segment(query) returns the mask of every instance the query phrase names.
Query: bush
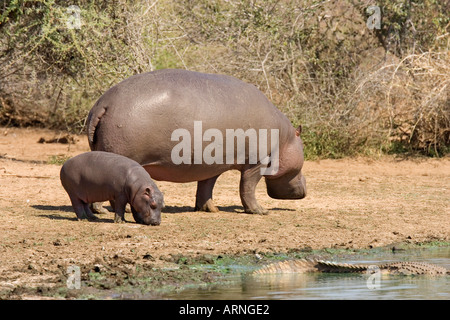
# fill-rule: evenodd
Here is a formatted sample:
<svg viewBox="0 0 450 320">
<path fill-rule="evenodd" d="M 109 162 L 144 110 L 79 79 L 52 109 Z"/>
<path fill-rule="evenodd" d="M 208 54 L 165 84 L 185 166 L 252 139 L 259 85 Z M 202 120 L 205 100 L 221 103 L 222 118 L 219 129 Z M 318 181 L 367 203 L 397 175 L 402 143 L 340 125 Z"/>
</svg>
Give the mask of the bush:
<svg viewBox="0 0 450 320">
<path fill-rule="evenodd" d="M 0 84 L 1 119 L 4 124 L 23 125 L 34 124 L 80 131 L 83 127 L 83 123 L 88 111 L 101 94 L 108 88 L 119 81 L 136 73 L 153 70 L 150 58 L 154 55 L 153 19 L 142 5 L 118 2 L 100 1 L 92 3 L 88 1 L 77 1 L 73 7 L 67 6 L 65 1 L 42 0 L 38 1 L 12 1 L 2 9 L 0 21 L 0 63 L 3 78 Z M 77 17 L 80 23 L 77 27 Z"/>
<path fill-rule="evenodd" d="M 0 7 L 0 120 L 4 124 L 22 125 L 37 124 L 74 131 L 82 130 L 86 115 L 97 98 L 112 85 L 133 74 L 163 68 L 183 68 L 206 72 L 229 74 L 258 86 L 291 120 L 294 125 L 302 124 L 307 157 L 341 157 L 350 155 L 401 152 L 420 152 L 433 156 L 445 155 L 449 149 L 449 117 L 448 80 L 450 76 L 448 47 L 449 3 L 433 0 L 417 1 L 413 0 L 377 1 L 381 14 L 381 29 L 370 30 L 365 23 L 371 14 L 366 8 L 375 1 L 340 0 L 328 1 L 306 0 L 289 1 L 219 0 L 171 0 L 142 3 L 138 1 L 72 1 L 80 8 L 81 29 L 68 28 L 67 24 L 74 15 L 61 0 L 12 0 Z"/>
</svg>

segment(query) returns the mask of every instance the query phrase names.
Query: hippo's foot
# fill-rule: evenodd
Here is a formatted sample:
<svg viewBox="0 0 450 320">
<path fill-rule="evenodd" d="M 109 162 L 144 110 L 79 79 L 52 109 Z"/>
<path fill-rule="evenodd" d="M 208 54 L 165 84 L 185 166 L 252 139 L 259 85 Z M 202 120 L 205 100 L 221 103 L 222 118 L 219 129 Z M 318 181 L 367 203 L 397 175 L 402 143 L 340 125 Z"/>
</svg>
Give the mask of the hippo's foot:
<svg viewBox="0 0 450 320">
<path fill-rule="evenodd" d="M 195 211 L 214 212 L 219 212 L 219 210 L 214 204 L 212 198 L 213 189 L 216 181 L 219 175 L 202 181 L 198 181 L 197 185 L 197 189 L 195 207 Z"/>
<path fill-rule="evenodd" d="M 99 219 L 92 213 L 92 212 L 88 204 L 83 204 L 85 212 L 85 214 L 86 218 L 90 221 L 95 221 Z"/>
<path fill-rule="evenodd" d="M 122 216 L 120 216 L 116 214 L 114 218 L 114 223 L 126 223 L 126 221 L 124 217 Z"/>
<path fill-rule="evenodd" d="M 94 215 L 90 215 L 92 216 L 87 216 L 87 220 L 90 221 L 96 221 L 100 219 Z"/>
<path fill-rule="evenodd" d="M 202 205 L 200 205 L 197 203 L 196 202 L 195 211 L 214 212 L 219 212 L 219 210 L 214 204 L 212 200 L 213 199 L 209 199 Z"/>
<path fill-rule="evenodd" d="M 103 207 L 101 202 L 97 202 L 89 205 L 90 208 L 93 213 L 102 214 L 106 214 L 110 212 L 105 208 Z"/>
<path fill-rule="evenodd" d="M 80 221 L 86 220 L 91 221 L 95 221 L 99 219 L 99 218 L 92 214 L 90 215 L 86 213 L 84 213 L 80 216 L 77 215 L 77 220 Z"/>
<path fill-rule="evenodd" d="M 269 213 L 269 211 L 260 206 L 253 208 L 245 208 L 245 213 L 252 214 L 264 215 L 268 215 Z"/>
</svg>

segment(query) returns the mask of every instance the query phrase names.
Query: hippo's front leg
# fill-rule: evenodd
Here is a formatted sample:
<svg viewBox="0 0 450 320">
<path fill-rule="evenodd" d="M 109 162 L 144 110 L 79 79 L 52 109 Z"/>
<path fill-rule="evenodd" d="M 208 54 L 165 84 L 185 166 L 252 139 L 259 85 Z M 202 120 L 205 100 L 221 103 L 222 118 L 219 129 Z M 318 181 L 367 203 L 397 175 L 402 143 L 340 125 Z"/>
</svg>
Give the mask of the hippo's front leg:
<svg viewBox="0 0 450 320">
<path fill-rule="evenodd" d="M 115 213 L 114 222 L 117 223 L 122 223 L 126 222 L 125 218 L 124 217 L 127 200 L 124 198 L 120 197 L 114 201 L 114 209 Z"/>
<path fill-rule="evenodd" d="M 218 212 L 219 210 L 214 204 L 212 198 L 213 189 L 216 181 L 219 175 L 203 181 L 198 181 L 197 185 L 196 202 L 195 207 L 195 211 Z"/>
<path fill-rule="evenodd" d="M 266 215 L 270 212 L 267 210 L 260 206 L 256 199 L 255 194 L 257 184 L 261 180 L 262 176 L 260 172 L 260 165 L 245 168 L 241 171 L 240 190 L 240 195 L 243 206 L 246 213 Z"/>
<path fill-rule="evenodd" d="M 113 211 L 115 212 L 115 201 L 113 200 L 108 201 L 110 202 L 110 205 Z M 130 206 L 126 206 L 125 208 L 125 212 L 127 213 L 131 213 L 132 211 L 131 212 L 131 208 Z"/>
</svg>

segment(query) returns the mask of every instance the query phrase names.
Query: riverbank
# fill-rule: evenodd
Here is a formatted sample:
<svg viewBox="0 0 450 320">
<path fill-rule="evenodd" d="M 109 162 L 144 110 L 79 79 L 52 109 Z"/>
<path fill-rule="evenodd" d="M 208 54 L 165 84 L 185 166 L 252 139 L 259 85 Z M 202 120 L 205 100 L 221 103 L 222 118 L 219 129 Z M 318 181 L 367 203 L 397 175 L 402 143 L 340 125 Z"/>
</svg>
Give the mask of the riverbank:
<svg viewBox="0 0 450 320">
<path fill-rule="evenodd" d="M 247 259 L 256 265 L 272 257 L 293 258 L 313 254 L 319 249 L 331 252 L 388 248 L 397 244 L 415 245 L 424 244 L 448 244 L 450 240 L 450 227 L 448 223 L 450 159 L 418 159 L 400 160 L 395 158 L 306 161 L 304 168 L 308 189 L 308 197 L 298 201 L 275 200 L 268 197 L 263 181 L 257 187 L 257 197 L 261 205 L 269 209 L 270 214 L 266 216 L 244 214 L 238 195 L 239 177 L 238 172 L 227 172 L 218 179 L 214 192 L 214 199 L 221 212 L 215 213 L 193 212 L 196 183 L 179 184 L 156 182 L 164 194 L 166 207 L 163 211 L 161 225 L 156 227 L 135 224 L 130 213 L 126 215 L 127 224 L 113 224 L 113 213 L 100 216 L 99 222 L 77 221 L 69 200 L 59 181 L 59 172 L 64 159 L 89 150 L 85 136 L 70 136 L 47 130 L 2 128 L 0 138 L 0 172 L 2 176 L 0 190 L 0 298 L 9 299 L 56 297 L 67 298 L 89 297 L 91 289 L 94 297 L 101 297 L 101 291 L 143 286 L 157 297 L 159 288 L 177 288 L 189 283 L 199 284 L 220 281 L 224 270 L 217 268 L 226 259 Z M 70 266 L 79 267 L 81 283 L 86 291 L 70 290 Z M 189 268 L 195 264 L 211 265 L 210 270 Z M 58 143 L 63 137 L 72 144 Z"/>
</svg>

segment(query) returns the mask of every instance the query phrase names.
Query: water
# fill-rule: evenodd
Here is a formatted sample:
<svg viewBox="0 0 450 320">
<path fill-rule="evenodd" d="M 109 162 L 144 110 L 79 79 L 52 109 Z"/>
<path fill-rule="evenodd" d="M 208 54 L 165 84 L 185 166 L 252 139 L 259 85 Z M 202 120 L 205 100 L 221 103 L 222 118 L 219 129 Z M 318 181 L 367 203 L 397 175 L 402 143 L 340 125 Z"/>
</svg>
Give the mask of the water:
<svg viewBox="0 0 450 320">
<path fill-rule="evenodd" d="M 237 274 L 230 277 L 227 285 L 212 285 L 200 288 L 190 288 L 177 293 L 170 293 L 165 297 L 170 299 L 211 300 L 256 300 L 260 299 L 269 300 L 301 300 L 310 299 L 319 300 L 349 299 L 404 300 L 408 299 L 423 300 L 427 299 L 438 300 L 450 300 L 450 276 L 404 276 L 382 275 L 377 278 L 373 276 L 369 279 L 369 275 L 363 274 L 330 274 L 322 273 L 252 276 L 247 273 Z M 369 257 L 365 256 L 362 260 L 348 260 L 340 262 L 371 264 L 396 261 L 422 261 L 450 268 L 450 247 L 425 250 L 408 251 L 400 254 L 382 254 Z"/>
</svg>

